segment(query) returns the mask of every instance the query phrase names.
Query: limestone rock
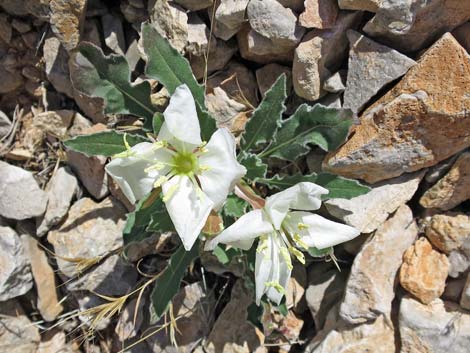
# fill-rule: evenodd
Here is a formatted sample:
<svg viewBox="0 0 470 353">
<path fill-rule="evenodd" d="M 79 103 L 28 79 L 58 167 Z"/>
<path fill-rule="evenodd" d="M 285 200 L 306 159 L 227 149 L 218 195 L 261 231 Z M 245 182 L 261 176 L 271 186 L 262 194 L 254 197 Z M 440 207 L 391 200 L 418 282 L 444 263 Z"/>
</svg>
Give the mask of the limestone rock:
<svg viewBox="0 0 470 353">
<path fill-rule="evenodd" d="M 402 351 L 402 353 L 430 352 L 435 353 L 467 353 L 470 342 L 470 315 L 466 312 L 460 310 L 457 304 L 436 299 L 428 305 L 424 305 L 417 301 L 411 298 L 406 297 L 401 300 L 400 306 L 399 321 Z"/>
<path fill-rule="evenodd" d="M 93 125 L 90 120 L 89 120 L 83 116 L 79 113 L 75 113 L 74 120 L 71 127 L 69 128 L 68 133 L 70 137 L 72 137 L 84 134 L 91 129 Z"/>
<path fill-rule="evenodd" d="M 394 215 L 378 228 L 374 236 L 364 245 L 354 261 L 346 287 L 345 295 L 340 308 L 340 316 L 347 322 L 353 324 L 361 323 L 375 319 L 381 315 L 389 319 L 391 310 L 392 301 L 394 297 L 395 279 L 401 264 L 404 252 L 412 245 L 416 238 L 418 230 L 411 211 L 408 206 L 404 205 L 398 209 Z"/>
<path fill-rule="evenodd" d="M 438 214 L 433 216 L 426 228 L 426 236 L 435 247 L 447 254 L 455 250 L 459 250 L 463 247 L 466 240 L 470 239 L 470 217 L 464 214 L 450 213 L 452 214 Z"/>
<path fill-rule="evenodd" d="M 285 7 L 288 8 L 292 9 L 294 12 L 298 13 L 302 12 L 305 8 L 304 4 L 304 0 L 276 0 L 280 3 Z"/>
<path fill-rule="evenodd" d="M 450 266 L 449 269 L 449 276 L 453 278 L 457 278 L 461 274 L 469 270 L 470 268 L 470 239 L 466 239 L 461 249 L 457 250 L 451 251 L 448 257 Z"/>
<path fill-rule="evenodd" d="M 123 342 L 129 339 L 137 336 L 144 320 L 143 315 L 139 315 L 135 316 L 136 311 L 141 312 L 147 308 L 147 301 L 145 296 L 142 296 L 139 302 L 137 298 L 131 300 L 124 308 L 120 314 L 119 318 L 114 331 L 119 338 L 120 342 Z M 134 316 L 136 320 L 134 322 Z"/>
<path fill-rule="evenodd" d="M 125 222 L 124 216 L 126 212 L 125 208 L 113 198 L 107 198 L 100 203 L 95 203 L 91 198 L 82 198 L 72 205 L 66 221 L 62 224 L 60 228 L 49 232 L 48 236 L 48 240 L 54 247 L 54 252 L 59 256 L 57 262 L 61 272 L 70 277 L 74 276 L 77 272 L 77 264 L 73 262 L 69 262 L 59 258 L 78 259 L 98 259 L 112 251 L 118 248 L 122 245 L 122 232 Z"/>
<path fill-rule="evenodd" d="M 101 17 L 101 23 L 102 25 L 104 38 L 106 46 L 114 52 L 123 55 L 125 51 L 126 47 L 124 32 L 122 21 L 118 16 L 111 14 L 107 14 Z"/>
<path fill-rule="evenodd" d="M 323 86 L 323 89 L 328 92 L 334 93 L 338 93 L 342 92 L 346 89 L 345 85 L 345 81 L 342 76 L 342 72 L 338 71 L 326 80 Z"/>
<path fill-rule="evenodd" d="M 55 111 L 49 111 L 38 114 L 34 117 L 32 127 L 41 130 L 44 136 L 46 134 L 59 138 L 65 138 L 68 129 L 72 123 L 75 112 L 71 110 L 59 110 Z"/>
<path fill-rule="evenodd" d="M 45 70 L 48 80 L 58 92 L 63 93 L 72 98 L 73 96 L 73 88 L 70 79 L 70 75 L 68 65 L 68 54 L 61 42 L 55 37 L 50 37 L 45 40 L 43 48 L 43 56 L 45 63 Z"/>
<path fill-rule="evenodd" d="M 31 173 L 21 168 L 14 166 L 0 160 L 0 216 L 13 219 L 20 220 L 26 219 L 39 216 L 45 212 L 47 204 L 47 195 L 44 191 L 40 189 L 36 181 Z"/>
<path fill-rule="evenodd" d="M 11 121 L 10 120 L 6 114 L 4 112 L 0 111 L 0 139 L 4 138 L 6 136 L 10 133 L 12 125 Z"/>
<path fill-rule="evenodd" d="M 335 24 L 336 19 L 338 15 L 338 4 L 336 0 L 307 0 L 304 2 L 305 6 L 305 10 L 299 17 L 299 22 L 301 26 L 308 28 L 312 28 L 325 29 L 332 28 Z"/>
<path fill-rule="evenodd" d="M 220 3 L 215 13 L 215 19 L 214 34 L 218 37 L 224 40 L 228 40 L 234 35 L 241 29 L 242 25 L 245 21 L 245 16 L 246 8 L 248 4 L 249 0 L 220 0 Z"/>
<path fill-rule="evenodd" d="M 470 120 L 467 113 L 470 108 L 470 99 L 467 94 L 470 83 L 470 57 L 466 52 L 450 34 L 446 34 L 425 53 L 415 66 L 413 66 L 396 86 L 366 111 L 361 118 L 361 124 L 355 128 L 355 132 L 351 139 L 338 150 L 327 157 L 324 164 L 324 170 L 349 177 L 363 179 L 371 183 L 386 179 L 434 165 L 447 158 L 470 145 Z"/>
<path fill-rule="evenodd" d="M 362 12 L 357 12 L 353 13 L 343 13 L 339 15 L 333 28 L 323 31 L 317 30 L 313 30 L 306 34 L 302 41 L 295 50 L 295 54 L 292 71 L 294 90 L 299 96 L 308 100 L 316 100 L 325 94 L 322 88 L 325 80 L 330 77 L 340 66 L 347 52 L 348 44 L 346 33 L 347 29 L 356 27 L 362 18 Z"/>
<path fill-rule="evenodd" d="M 355 31 L 349 30 L 347 35 L 350 43 L 349 59 L 347 81 L 347 86 L 344 95 L 344 108 L 348 108 L 356 113 L 360 111 L 372 97 L 376 95 L 385 85 L 404 75 L 416 62 L 404 55 L 392 49 L 375 42 Z"/>
<path fill-rule="evenodd" d="M 448 173 L 434 185 L 434 186 L 427 190 L 420 200 L 421 205 L 427 208 L 438 208 L 444 210 L 450 210 L 466 200 L 470 199 L 470 152 L 466 152 L 461 154 Z"/>
<path fill-rule="evenodd" d="M 468 310 L 470 310 L 470 274 L 468 274 L 467 277 L 461 296 L 460 302 L 460 306 L 465 309 Z"/>
<path fill-rule="evenodd" d="M 204 9 L 209 7 L 213 4 L 213 0 L 174 0 L 174 2 L 187 9 L 188 10 L 192 11 L 196 11 Z"/>
<path fill-rule="evenodd" d="M 453 31 L 452 30 L 452 34 L 462 46 L 463 47 L 470 53 L 470 22 L 466 22 L 457 28 Z"/>
<path fill-rule="evenodd" d="M 208 110 L 215 119 L 219 127 L 226 127 L 231 129 L 235 119 L 241 114 L 242 114 L 250 109 L 245 105 L 240 103 L 233 99 L 229 98 L 226 92 L 220 87 L 215 87 L 213 92 L 206 95 L 206 103 Z"/>
<path fill-rule="evenodd" d="M 57 37 L 66 49 L 70 51 L 76 47 L 80 40 L 80 34 L 85 16 L 87 0 L 67 1 L 69 0 L 51 0 L 49 3 L 49 13 L 48 15 L 52 30 Z"/>
<path fill-rule="evenodd" d="M 210 30 L 198 15 L 194 14 L 189 14 L 187 26 L 188 28 L 187 43 L 185 47 L 185 51 L 190 55 L 200 56 L 204 56 L 207 52 L 208 44 L 209 46 Z"/>
<path fill-rule="evenodd" d="M 426 238 L 422 237 L 411 247 L 404 254 L 402 266 L 400 270 L 400 282 L 403 288 L 416 297 L 425 304 L 428 304 L 443 294 L 445 287 L 445 282 L 448 275 L 449 262 L 446 256 L 433 249 L 432 246 Z"/>
<path fill-rule="evenodd" d="M 350 199 L 329 199 L 324 203 L 329 213 L 335 217 L 356 228 L 362 233 L 370 233 L 377 229 L 388 217 L 392 213 L 411 199 L 417 190 L 424 173 L 420 172 L 408 174 L 383 182 L 371 185 L 371 191 L 366 194 Z"/>
<path fill-rule="evenodd" d="M 66 343 L 66 336 L 65 332 L 59 331 L 53 335 L 50 339 L 41 341 L 36 352 L 37 353 L 77 353 L 77 351 L 73 345 L 73 343 Z"/>
<path fill-rule="evenodd" d="M 216 71 L 223 70 L 237 51 L 236 42 L 232 41 L 226 42 L 213 37 L 211 43 L 210 50 L 207 62 L 207 76 L 213 73 Z M 206 68 L 206 58 L 205 54 L 200 56 L 190 56 L 190 61 L 192 70 L 194 75 L 197 79 L 201 79 L 204 77 Z"/>
<path fill-rule="evenodd" d="M 20 238 L 15 231 L 8 227 L 0 226 L 0 301 L 5 301 L 24 294 L 32 288 L 33 284 L 29 261 Z"/>
<path fill-rule="evenodd" d="M 338 0 L 338 4 L 340 9 L 347 10 L 359 10 L 364 11 L 375 12 L 377 11 L 382 0 Z"/>
<path fill-rule="evenodd" d="M 176 4 L 167 0 L 156 0 L 151 13 L 152 24 L 161 35 L 168 39 L 172 46 L 180 52 L 183 52 L 188 40 L 188 16 L 183 8 Z"/>
<path fill-rule="evenodd" d="M 292 75 L 290 67 L 280 65 L 275 63 L 270 64 L 266 65 L 256 71 L 256 79 L 261 93 L 264 98 L 265 94 L 282 74 L 286 74 L 286 89 L 288 96 L 292 89 Z"/>
<path fill-rule="evenodd" d="M 364 32 L 377 39 L 382 43 L 402 52 L 414 52 L 422 49 L 428 46 L 440 36 L 446 32 L 452 30 L 470 19 L 470 3 L 465 1 L 455 0 L 421 0 L 405 1 L 382 0 L 381 7 L 376 16 L 368 22 L 364 28 Z"/>
</svg>

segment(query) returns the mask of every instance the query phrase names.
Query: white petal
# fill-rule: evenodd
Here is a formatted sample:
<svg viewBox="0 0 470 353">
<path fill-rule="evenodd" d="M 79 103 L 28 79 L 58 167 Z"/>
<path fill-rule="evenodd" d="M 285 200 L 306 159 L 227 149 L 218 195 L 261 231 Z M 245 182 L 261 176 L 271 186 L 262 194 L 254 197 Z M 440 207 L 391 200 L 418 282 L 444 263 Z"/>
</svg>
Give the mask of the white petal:
<svg viewBox="0 0 470 353">
<path fill-rule="evenodd" d="M 310 247 L 315 247 L 318 249 L 322 249 L 333 246 L 350 240 L 361 234 L 358 230 L 350 226 L 335 222 L 322 217 L 316 214 L 305 212 L 291 212 L 288 219 L 285 223 L 286 227 L 293 232 L 295 229 L 301 236 L 303 241 Z M 300 223 L 307 225 L 306 229 L 299 230 L 297 226 Z"/>
<path fill-rule="evenodd" d="M 327 189 L 310 182 L 301 182 L 287 189 L 267 198 L 266 200 L 265 209 L 271 218 L 276 229 L 280 229 L 281 224 L 290 209 L 305 210 L 316 210 L 320 208 L 321 204 L 321 195 L 329 193 Z"/>
<path fill-rule="evenodd" d="M 158 137 L 160 140 L 167 141 L 175 147 L 185 151 L 189 151 L 202 143 L 200 135 L 200 127 L 194 99 L 189 88 L 185 85 L 180 85 L 175 91 L 171 97 L 169 105 L 164 112 L 164 116 L 165 120 L 162 126 Z"/>
<path fill-rule="evenodd" d="M 169 199 L 165 201 L 168 212 L 178 234 L 179 235 L 186 250 L 190 250 L 195 242 L 204 226 L 213 206 L 213 202 L 205 195 L 197 192 L 196 188 L 187 176 L 175 176 L 162 185 L 162 189 L 164 197 Z"/>
<path fill-rule="evenodd" d="M 199 159 L 199 165 L 203 167 L 208 166 L 210 169 L 202 173 L 199 177 L 203 191 L 211 198 L 214 203 L 214 207 L 217 211 L 222 207 L 228 195 L 233 189 L 235 185 L 246 173 L 246 168 L 237 162 L 236 155 L 236 146 L 234 137 L 227 129 L 223 128 L 217 130 L 212 136 L 206 147 L 207 151 Z"/>
<path fill-rule="evenodd" d="M 258 209 L 249 212 L 241 217 L 234 223 L 213 239 L 206 243 L 205 250 L 213 250 L 217 244 L 221 243 L 233 246 L 247 251 L 251 246 L 255 238 L 263 234 L 269 233 L 273 231 L 273 227 L 262 210 Z"/>
<path fill-rule="evenodd" d="M 166 149 L 156 149 L 153 143 L 144 142 L 136 145 L 131 148 L 132 156 L 121 158 L 116 158 L 106 165 L 106 171 L 114 180 L 119 186 L 125 195 L 129 200 L 133 204 L 147 195 L 153 188 L 154 181 L 161 175 L 165 175 L 169 170 L 169 166 L 159 170 L 153 170 L 147 173 L 145 169 L 158 162 L 166 163 L 170 161 L 172 156 Z"/>
</svg>

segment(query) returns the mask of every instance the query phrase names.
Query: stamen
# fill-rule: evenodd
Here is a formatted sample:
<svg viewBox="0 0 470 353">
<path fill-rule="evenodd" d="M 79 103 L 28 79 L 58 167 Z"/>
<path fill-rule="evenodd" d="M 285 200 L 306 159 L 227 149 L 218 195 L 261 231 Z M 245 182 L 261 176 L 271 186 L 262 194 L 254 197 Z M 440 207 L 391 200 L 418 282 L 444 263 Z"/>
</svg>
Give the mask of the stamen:
<svg viewBox="0 0 470 353">
<path fill-rule="evenodd" d="M 265 286 L 267 287 L 271 287 L 273 288 L 281 294 L 284 295 L 285 293 L 285 289 L 281 286 L 279 282 L 275 281 L 270 281 L 272 282 L 265 282 Z"/>
<path fill-rule="evenodd" d="M 167 166 L 169 166 L 168 163 L 158 162 L 156 162 L 156 163 L 144 169 L 144 170 L 145 173 L 149 173 L 151 171 L 157 171 L 161 170 Z"/>
<path fill-rule="evenodd" d="M 289 252 L 294 256 L 295 256 L 300 263 L 305 264 L 305 255 L 300 251 L 294 247 L 290 246 L 292 247 L 289 247 Z"/>
<path fill-rule="evenodd" d="M 261 253 L 262 252 L 268 248 L 268 237 L 267 235 L 264 235 L 260 236 L 260 241 L 256 250 L 257 253 Z"/>
<path fill-rule="evenodd" d="M 298 227 L 299 230 L 304 230 L 309 228 L 309 225 L 302 223 L 298 223 L 297 227 Z"/>
<path fill-rule="evenodd" d="M 128 142 L 127 139 L 127 133 L 124 133 L 123 137 L 124 143 L 125 146 L 127 151 L 128 151 L 132 148 L 131 147 Z"/>
<path fill-rule="evenodd" d="M 171 186 L 166 194 L 163 198 L 163 202 L 166 202 L 170 200 L 173 196 L 179 187 L 179 184 L 176 184 Z"/>
<path fill-rule="evenodd" d="M 293 236 L 293 239 L 295 243 L 306 250 L 308 250 L 309 246 L 303 241 L 301 235 L 297 233 L 296 232 Z"/>
<path fill-rule="evenodd" d="M 168 146 L 168 142 L 163 140 L 160 140 L 153 143 L 153 149 L 156 150 L 157 150 L 164 147 L 166 148 Z"/>
<path fill-rule="evenodd" d="M 291 259 L 289 252 L 286 247 L 281 247 L 280 249 L 280 253 L 286 263 L 288 268 L 291 270 L 293 269 L 293 267 Z"/>
<path fill-rule="evenodd" d="M 200 166 L 199 169 L 200 172 L 203 172 L 212 170 L 212 167 L 210 166 Z"/>
<path fill-rule="evenodd" d="M 195 174 L 188 175 L 190 180 L 193 184 L 195 188 L 197 196 L 200 201 L 204 201 L 205 197 L 205 195 L 199 185 L 194 175 Z"/>
<path fill-rule="evenodd" d="M 154 188 L 157 188 L 161 186 L 161 185 L 169 180 L 169 178 L 165 176 L 161 176 L 155 181 L 154 186 Z"/>
</svg>

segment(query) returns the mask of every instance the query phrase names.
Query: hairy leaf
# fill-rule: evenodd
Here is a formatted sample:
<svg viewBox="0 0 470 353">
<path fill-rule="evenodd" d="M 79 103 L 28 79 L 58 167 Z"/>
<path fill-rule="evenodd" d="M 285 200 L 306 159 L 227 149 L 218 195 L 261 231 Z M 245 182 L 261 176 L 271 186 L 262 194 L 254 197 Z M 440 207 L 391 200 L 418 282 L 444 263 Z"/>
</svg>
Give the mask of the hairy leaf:
<svg viewBox="0 0 470 353">
<path fill-rule="evenodd" d="M 252 181 L 256 181 L 260 178 L 265 178 L 266 176 L 268 166 L 256 155 L 251 153 L 242 153 L 240 159 L 240 163 L 246 167 L 247 171 L 245 178 Z"/>
<path fill-rule="evenodd" d="M 242 199 L 234 195 L 229 195 L 223 208 L 223 213 L 228 216 L 238 218 L 244 215 L 248 206 L 248 203 Z"/>
<path fill-rule="evenodd" d="M 277 133 L 275 141 L 259 156 L 263 157 L 275 157 L 293 162 L 310 151 L 309 144 L 315 144 L 327 151 L 331 151 L 337 149 L 347 138 L 352 121 L 352 113 L 348 110 L 330 108 L 317 104 L 313 107 L 303 104 L 297 110 L 289 119 L 285 120 Z"/>
<path fill-rule="evenodd" d="M 142 136 L 118 132 L 113 130 L 87 135 L 80 135 L 68 140 L 64 141 L 65 146 L 72 150 L 83 153 L 89 156 L 101 155 L 110 157 L 126 150 L 124 137 L 130 146 L 132 146 L 142 142 L 149 142 L 149 140 Z"/>
<path fill-rule="evenodd" d="M 151 120 L 154 113 L 155 109 L 151 102 L 150 97 L 151 91 L 150 84 L 146 81 L 136 84 L 130 83 L 131 75 L 131 71 L 124 56 L 113 54 L 106 57 L 100 48 L 90 43 L 83 42 L 79 45 L 78 50 L 71 58 L 71 79 L 74 87 L 79 91 L 91 97 L 98 97 L 104 100 L 105 106 L 105 112 L 109 114 L 130 114 L 147 120 Z"/>
<path fill-rule="evenodd" d="M 284 102 L 287 96 L 286 91 L 286 77 L 283 73 L 267 92 L 263 100 L 248 121 L 245 128 L 245 132 L 242 134 L 240 144 L 241 149 L 246 152 L 255 150 L 273 140 L 277 130 L 281 126 L 282 116 L 286 108 Z"/>
</svg>

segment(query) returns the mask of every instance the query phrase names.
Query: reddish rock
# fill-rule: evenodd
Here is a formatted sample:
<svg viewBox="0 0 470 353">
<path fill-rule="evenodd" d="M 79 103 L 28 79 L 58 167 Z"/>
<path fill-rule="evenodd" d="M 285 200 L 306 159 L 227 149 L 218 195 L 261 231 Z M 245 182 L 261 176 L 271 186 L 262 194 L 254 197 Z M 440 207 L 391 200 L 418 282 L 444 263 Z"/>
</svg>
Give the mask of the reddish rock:
<svg viewBox="0 0 470 353">
<path fill-rule="evenodd" d="M 339 10 L 337 0 L 306 0 L 304 4 L 305 4 L 305 10 L 299 17 L 299 22 L 303 27 L 310 28 L 326 29 L 334 26 Z"/>
</svg>

